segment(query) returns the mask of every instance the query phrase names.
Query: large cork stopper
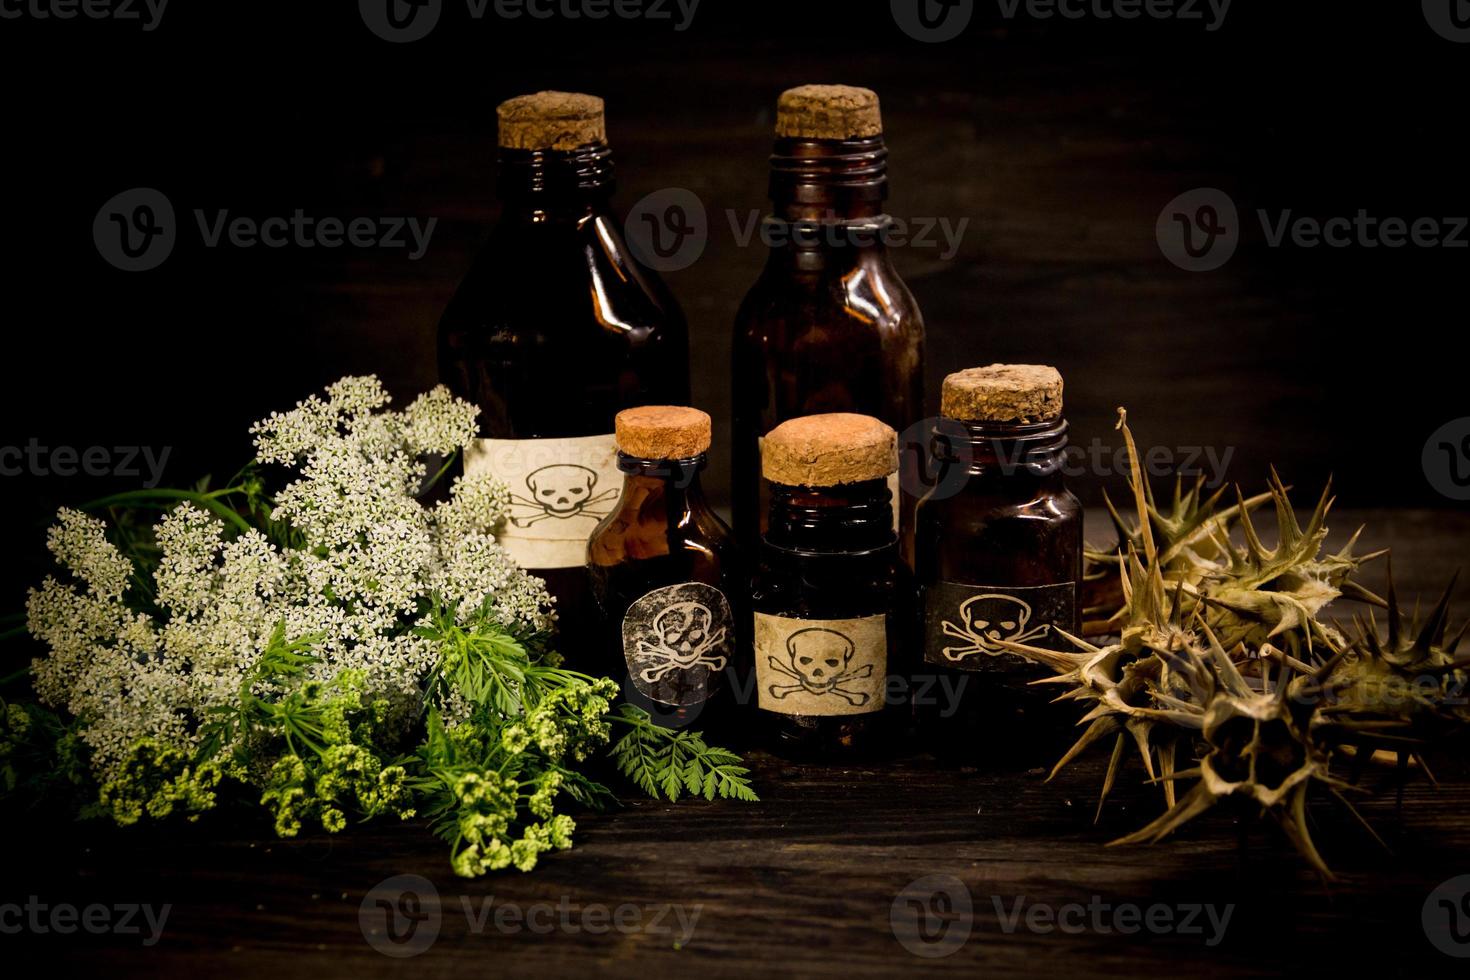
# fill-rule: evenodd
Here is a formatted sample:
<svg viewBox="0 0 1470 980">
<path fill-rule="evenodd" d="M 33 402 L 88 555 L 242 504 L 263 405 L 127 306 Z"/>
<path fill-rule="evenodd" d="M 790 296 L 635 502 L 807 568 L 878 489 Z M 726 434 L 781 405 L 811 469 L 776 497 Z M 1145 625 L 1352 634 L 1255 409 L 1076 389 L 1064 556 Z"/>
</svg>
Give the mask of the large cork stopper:
<svg viewBox="0 0 1470 980">
<path fill-rule="evenodd" d="M 686 459 L 707 452 L 711 444 L 711 417 L 704 412 L 694 408 L 673 406 L 645 406 L 620 411 L 615 418 L 615 436 L 619 450 L 628 455 L 643 459 Z"/>
<path fill-rule="evenodd" d="M 800 417 L 781 424 L 766 434 L 762 444 L 762 472 L 766 480 L 783 485 L 824 487 L 885 478 L 898 469 L 896 431 L 877 419 L 861 414 L 836 413 Z"/>
<path fill-rule="evenodd" d="M 841 85 L 803 85 L 783 92 L 778 101 L 776 136 L 806 139 L 833 139 L 840 140 L 871 137 L 882 133 L 881 114 L 877 94 L 870 89 Z"/>
<path fill-rule="evenodd" d="M 577 93 L 544 91 L 510 99 L 500 104 L 497 109 L 499 124 L 499 147 L 524 150 L 571 150 L 590 143 L 605 142 L 604 101 L 599 97 Z"/>
<path fill-rule="evenodd" d="M 948 375 L 942 384 L 941 415 L 958 420 L 990 422 L 1039 422 L 1055 420 L 1061 416 L 1063 405 L 1063 378 L 1052 366 L 994 364 L 970 369 Z"/>
</svg>

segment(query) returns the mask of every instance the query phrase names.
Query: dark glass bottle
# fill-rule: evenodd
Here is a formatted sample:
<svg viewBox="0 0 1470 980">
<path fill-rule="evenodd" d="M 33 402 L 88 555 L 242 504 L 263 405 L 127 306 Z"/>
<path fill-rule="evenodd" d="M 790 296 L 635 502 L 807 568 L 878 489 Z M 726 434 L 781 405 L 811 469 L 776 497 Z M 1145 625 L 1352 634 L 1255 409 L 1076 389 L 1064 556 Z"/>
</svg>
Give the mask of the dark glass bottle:
<svg viewBox="0 0 1470 980">
<path fill-rule="evenodd" d="M 746 585 L 730 530 L 710 508 L 699 483 L 710 441 L 710 416 L 692 408 L 653 407 L 622 412 L 617 418 L 618 466 L 625 478 L 617 508 L 598 526 L 587 547 L 587 567 L 598 609 L 599 639 L 597 672 L 622 681 L 626 698 L 667 727 L 729 733 L 734 727 L 735 701 L 747 669 L 738 662 Z"/>
<path fill-rule="evenodd" d="M 613 418 L 620 409 L 652 403 L 683 403 L 688 397 L 687 327 L 681 311 L 659 279 L 632 259 L 609 201 L 613 186 L 612 156 L 603 134 L 602 100 L 591 96 L 547 92 L 513 99 L 499 106 L 501 219 L 441 318 L 439 333 L 440 373 L 452 391 L 480 407 L 481 440 L 465 461 L 467 470 L 489 470 L 508 484 L 514 505 L 499 540 L 522 566 L 545 579 L 557 602 L 561 648 L 573 666 L 581 666 L 579 648 L 595 639 L 588 627 L 593 609 L 584 566 L 586 541 L 600 520 L 612 510 L 622 480 L 615 461 Z"/>
<path fill-rule="evenodd" d="M 870 417 L 840 414 L 795 419 L 772 431 L 764 445 L 765 472 L 770 480 L 770 513 L 752 586 L 756 695 L 761 733 L 772 749 L 783 754 L 817 760 L 871 751 L 902 736 L 905 701 L 890 696 L 893 681 L 910 673 L 914 630 L 912 579 L 899 554 L 888 476 L 897 464 L 893 431 Z"/>
<path fill-rule="evenodd" d="M 883 210 L 888 188 L 885 147 L 876 95 L 869 90 L 840 86 L 805 86 L 785 92 L 780 99 L 770 185 L 773 208 L 761 228 L 770 249 L 765 269 L 743 301 L 736 320 L 733 354 L 733 516 L 736 533 L 746 545 L 757 540 L 765 522 L 767 495 L 759 478 L 761 437 L 786 420 L 810 414 L 849 412 L 875 416 L 901 433 L 922 417 L 924 327 L 917 304 L 893 265 L 885 243 L 892 221 Z M 912 500 L 899 490 L 917 483 L 891 479 L 905 556 L 911 536 Z M 906 474 L 918 473 L 920 451 L 906 451 L 900 465 Z"/>
<path fill-rule="evenodd" d="M 1055 674 L 998 646 L 998 639 L 1064 651 L 1077 649 L 1058 630 L 1079 636 L 1079 589 L 1081 581 L 1083 513 L 1078 499 L 1067 489 L 1063 475 L 1068 426 L 1062 415 L 1062 379 L 1054 369 L 1036 366 L 996 365 L 951 375 L 945 382 L 943 416 L 932 441 L 935 483 L 917 507 L 916 572 L 923 603 L 926 668 L 937 671 L 940 706 L 924 711 L 925 744 L 939 755 L 966 761 L 1023 765 L 1050 764 L 1073 738 L 1073 715 L 1051 702 L 1056 690 L 1029 682 Z"/>
</svg>

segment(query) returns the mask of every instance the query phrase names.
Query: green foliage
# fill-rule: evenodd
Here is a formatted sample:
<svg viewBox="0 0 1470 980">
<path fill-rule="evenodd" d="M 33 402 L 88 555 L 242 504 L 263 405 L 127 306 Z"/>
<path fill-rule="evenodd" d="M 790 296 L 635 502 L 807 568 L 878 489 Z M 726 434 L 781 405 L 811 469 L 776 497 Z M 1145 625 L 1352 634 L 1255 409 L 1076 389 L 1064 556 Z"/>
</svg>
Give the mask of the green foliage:
<svg viewBox="0 0 1470 980">
<path fill-rule="evenodd" d="M 759 799 L 749 783 L 749 769 L 741 765 L 741 757 L 727 750 L 708 746 L 699 732 L 670 730 L 657 725 L 645 710 L 624 703 L 614 719 L 629 726 L 629 730 L 612 747 L 612 756 L 620 772 L 655 799 L 661 796 L 676 802 L 682 793 L 713 800 L 717 797 L 753 802 Z"/>
</svg>

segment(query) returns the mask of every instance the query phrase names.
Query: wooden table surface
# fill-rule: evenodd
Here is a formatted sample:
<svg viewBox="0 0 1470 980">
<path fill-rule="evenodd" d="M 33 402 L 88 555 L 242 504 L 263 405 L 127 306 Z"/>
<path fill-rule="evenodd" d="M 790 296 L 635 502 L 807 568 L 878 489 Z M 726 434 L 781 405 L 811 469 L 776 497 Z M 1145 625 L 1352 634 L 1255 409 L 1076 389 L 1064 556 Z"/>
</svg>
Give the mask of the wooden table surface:
<svg viewBox="0 0 1470 980">
<path fill-rule="evenodd" d="M 618 813 L 582 816 L 574 850 L 545 857 L 535 872 L 459 880 L 448 869 L 446 849 L 420 826 L 379 825 L 292 841 L 276 840 L 263 825 L 224 829 L 218 822 L 137 832 L 78 825 L 13 829 L 0 903 L 170 907 L 156 944 L 141 914 L 134 934 L 0 933 L 0 950 L 81 976 L 380 976 L 406 968 L 424 976 L 882 975 L 914 970 L 997 975 L 1240 975 L 1354 967 L 1394 976 L 1463 975 L 1464 964 L 1431 944 L 1421 919 L 1432 890 L 1470 869 L 1470 766 L 1462 750 L 1435 761 L 1439 787 L 1414 777 L 1396 807 L 1391 769 L 1368 775 L 1376 792 L 1361 809 L 1394 852 L 1386 854 L 1334 804 L 1319 798 L 1311 811 L 1317 843 L 1340 880 L 1325 884 L 1269 826 L 1226 813 L 1211 814 L 1161 846 L 1105 847 L 1158 812 L 1158 790 L 1140 786 L 1133 766 L 1095 827 L 1091 821 L 1104 759 L 1095 755 L 1047 784 L 1040 771 L 998 765 L 957 771 L 918 753 L 863 767 L 821 768 L 751 756 L 762 803 L 663 803 L 630 798 Z M 1333 526 L 1347 532 L 1363 517 L 1372 521 L 1368 540 L 1395 543 L 1395 571 L 1405 593 L 1444 582 L 1470 541 L 1470 517 L 1459 513 L 1340 514 Z M 395 950 L 422 949 L 412 960 L 384 955 L 377 885 L 411 874 L 423 919 Z M 947 957 L 914 954 L 910 899 L 929 901 Z M 1117 932 L 1124 905 L 1190 925 L 1188 929 Z M 937 902 L 921 879 L 933 875 L 961 904 Z M 0 909 L 0 928 L 8 932 L 25 910 Z M 1047 909 L 1070 929 L 1045 929 Z"/>
</svg>

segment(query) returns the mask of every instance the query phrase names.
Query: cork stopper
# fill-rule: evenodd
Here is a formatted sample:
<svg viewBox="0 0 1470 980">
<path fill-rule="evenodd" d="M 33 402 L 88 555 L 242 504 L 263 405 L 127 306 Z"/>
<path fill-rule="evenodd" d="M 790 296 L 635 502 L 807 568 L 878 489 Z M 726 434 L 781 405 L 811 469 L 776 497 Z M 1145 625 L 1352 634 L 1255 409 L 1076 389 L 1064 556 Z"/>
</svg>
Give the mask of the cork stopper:
<svg viewBox="0 0 1470 980">
<path fill-rule="evenodd" d="M 618 448 L 628 455 L 643 459 L 686 459 L 707 452 L 711 444 L 711 417 L 704 412 L 690 407 L 668 406 L 645 406 L 620 411 L 615 418 L 615 435 Z"/>
<path fill-rule="evenodd" d="M 500 104 L 497 109 L 499 124 L 499 147 L 524 150 L 571 150 L 590 143 L 605 142 L 604 101 L 599 97 L 577 93 L 544 91 L 512 98 Z"/>
<path fill-rule="evenodd" d="M 878 96 L 870 89 L 841 85 L 804 85 L 784 91 L 778 99 L 776 136 L 809 139 L 847 139 L 871 137 L 883 133 Z"/>
<path fill-rule="evenodd" d="M 986 367 L 973 368 L 948 375 L 942 384 L 941 413 L 944 417 L 959 420 L 993 422 L 1039 422 L 1055 420 L 1061 416 L 1063 405 L 1063 378 L 1052 366 L 992 364 Z"/>
<path fill-rule="evenodd" d="M 800 417 L 781 424 L 767 434 L 762 444 L 762 472 L 766 479 L 782 485 L 823 487 L 885 478 L 898 468 L 896 433 L 889 426 L 870 416 L 847 413 L 837 413 Z"/>
</svg>

